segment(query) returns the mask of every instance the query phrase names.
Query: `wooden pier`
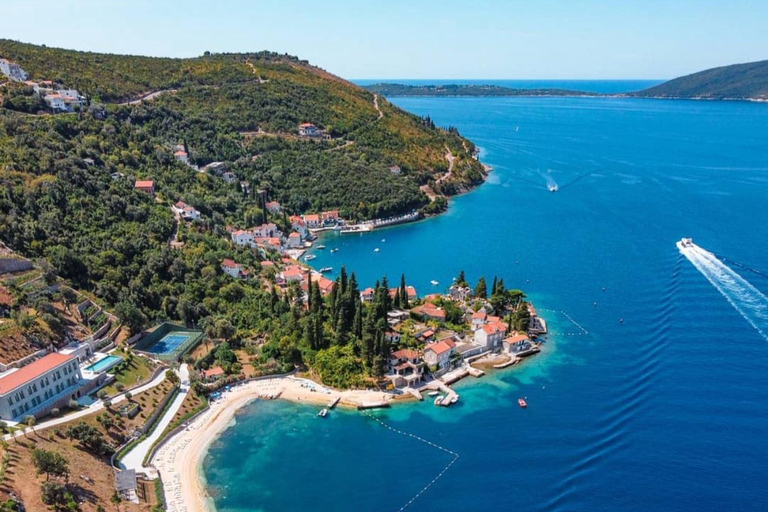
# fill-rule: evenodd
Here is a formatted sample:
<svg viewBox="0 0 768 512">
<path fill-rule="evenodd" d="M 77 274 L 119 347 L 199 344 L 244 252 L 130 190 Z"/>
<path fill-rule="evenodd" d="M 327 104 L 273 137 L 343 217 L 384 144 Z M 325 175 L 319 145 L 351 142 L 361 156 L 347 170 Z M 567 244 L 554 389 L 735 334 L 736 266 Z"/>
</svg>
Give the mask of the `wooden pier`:
<svg viewBox="0 0 768 512">
<path fill-rule="evenodd" d="M 328 409 L 332 409 L 338 404 L 341 399 L 341 396 L 336 396 L 328 405 Z"/>
</svg>

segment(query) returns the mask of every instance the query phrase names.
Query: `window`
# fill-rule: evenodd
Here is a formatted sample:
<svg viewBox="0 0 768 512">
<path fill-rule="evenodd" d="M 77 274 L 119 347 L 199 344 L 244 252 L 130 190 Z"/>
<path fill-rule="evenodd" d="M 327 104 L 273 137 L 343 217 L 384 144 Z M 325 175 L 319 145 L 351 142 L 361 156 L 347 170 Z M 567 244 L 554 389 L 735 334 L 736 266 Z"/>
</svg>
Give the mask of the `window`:
<svg viewBox="0 0 768 512">
<path fill-rule="evenodd" d="M 17 416 L 17 410 L 14 408 L 12 411 L 12 416 L 15 417 Z"/>
<path fill-rule="evenodd" d="M 11 397 L 8 397 L 7 401 L 9 406 L 13 405 L 14 402 L 13 401 Z"/>
</svg>

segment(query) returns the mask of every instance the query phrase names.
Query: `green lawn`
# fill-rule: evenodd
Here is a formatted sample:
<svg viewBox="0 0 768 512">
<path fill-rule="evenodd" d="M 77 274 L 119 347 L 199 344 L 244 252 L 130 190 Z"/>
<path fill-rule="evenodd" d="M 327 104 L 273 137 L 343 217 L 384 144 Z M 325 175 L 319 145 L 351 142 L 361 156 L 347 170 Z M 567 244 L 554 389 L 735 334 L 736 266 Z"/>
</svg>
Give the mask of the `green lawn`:
<svg viewBox="0 0 768 512">
<path fill-rule="evenodd" d="M 116 380 L 112 383 L 104 388 L 110 397 L 118 393 L 117 384 L 119 383 L 128 388 L 146 380 L 151 375 L 152 370 L 148 365 L 148 361 L 143 357 L 133 354 L 131 362 L 126 367 L 124 362 L 108 372 L 115 376 Z M 114 355 L 119 355 L 127 360 L 128 355 L 118 349 Z"/>
</svg>

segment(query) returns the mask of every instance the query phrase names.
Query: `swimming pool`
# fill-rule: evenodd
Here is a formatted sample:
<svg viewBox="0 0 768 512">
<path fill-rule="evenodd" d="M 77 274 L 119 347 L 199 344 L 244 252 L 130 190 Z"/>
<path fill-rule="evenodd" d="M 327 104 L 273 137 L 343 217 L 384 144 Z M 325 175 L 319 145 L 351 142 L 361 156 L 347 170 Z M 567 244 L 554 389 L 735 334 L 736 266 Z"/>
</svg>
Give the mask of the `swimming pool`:
<svg viewBox="0 0 768 512">
<path fill-rule="evenodd" d="M 105 371 L 122 362 L 122 357 L 118 356 L 111 355 L 107 355 L 107 356 L 84 368 L 85 370 L 90 372 L 97 373 Z"/>
<path fill-rule="evenodd" d="M 190 339 L 191 335 L 187 333 L 177 333 L 168 334 L 153 345 L 145 350 L 146 352 L 154 354 L 170 354 L 175 352 L 176 350 Z"/>
</svg>

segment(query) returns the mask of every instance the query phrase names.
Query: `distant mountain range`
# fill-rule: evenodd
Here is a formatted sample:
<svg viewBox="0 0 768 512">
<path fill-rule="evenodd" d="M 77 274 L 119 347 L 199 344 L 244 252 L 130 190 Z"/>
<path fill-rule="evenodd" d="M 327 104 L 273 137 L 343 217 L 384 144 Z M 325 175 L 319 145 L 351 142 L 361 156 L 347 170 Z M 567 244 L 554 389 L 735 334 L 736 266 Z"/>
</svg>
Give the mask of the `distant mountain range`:
<svg viewBox="0 0 768 512">
<path fill-rule="evenodd" d="M 768 100 L 768 60 L 757 62 L 724 66 L 699 72 L 674 79 L 641 91 L 621 94 L 623 96 L 650 98 Z M 385 96 L 423 96 L 446 97 L 455 96 L 478 97 L 539 96 L 599 96 L 604 94 L 594 92 L 560 89 L 522 89 L 491 85 L 462 85 L 458 84 L 440 85 L 410 85 L 391 83 L 379 83 L 364 87 L 372 92 Z"/>
</svg>

